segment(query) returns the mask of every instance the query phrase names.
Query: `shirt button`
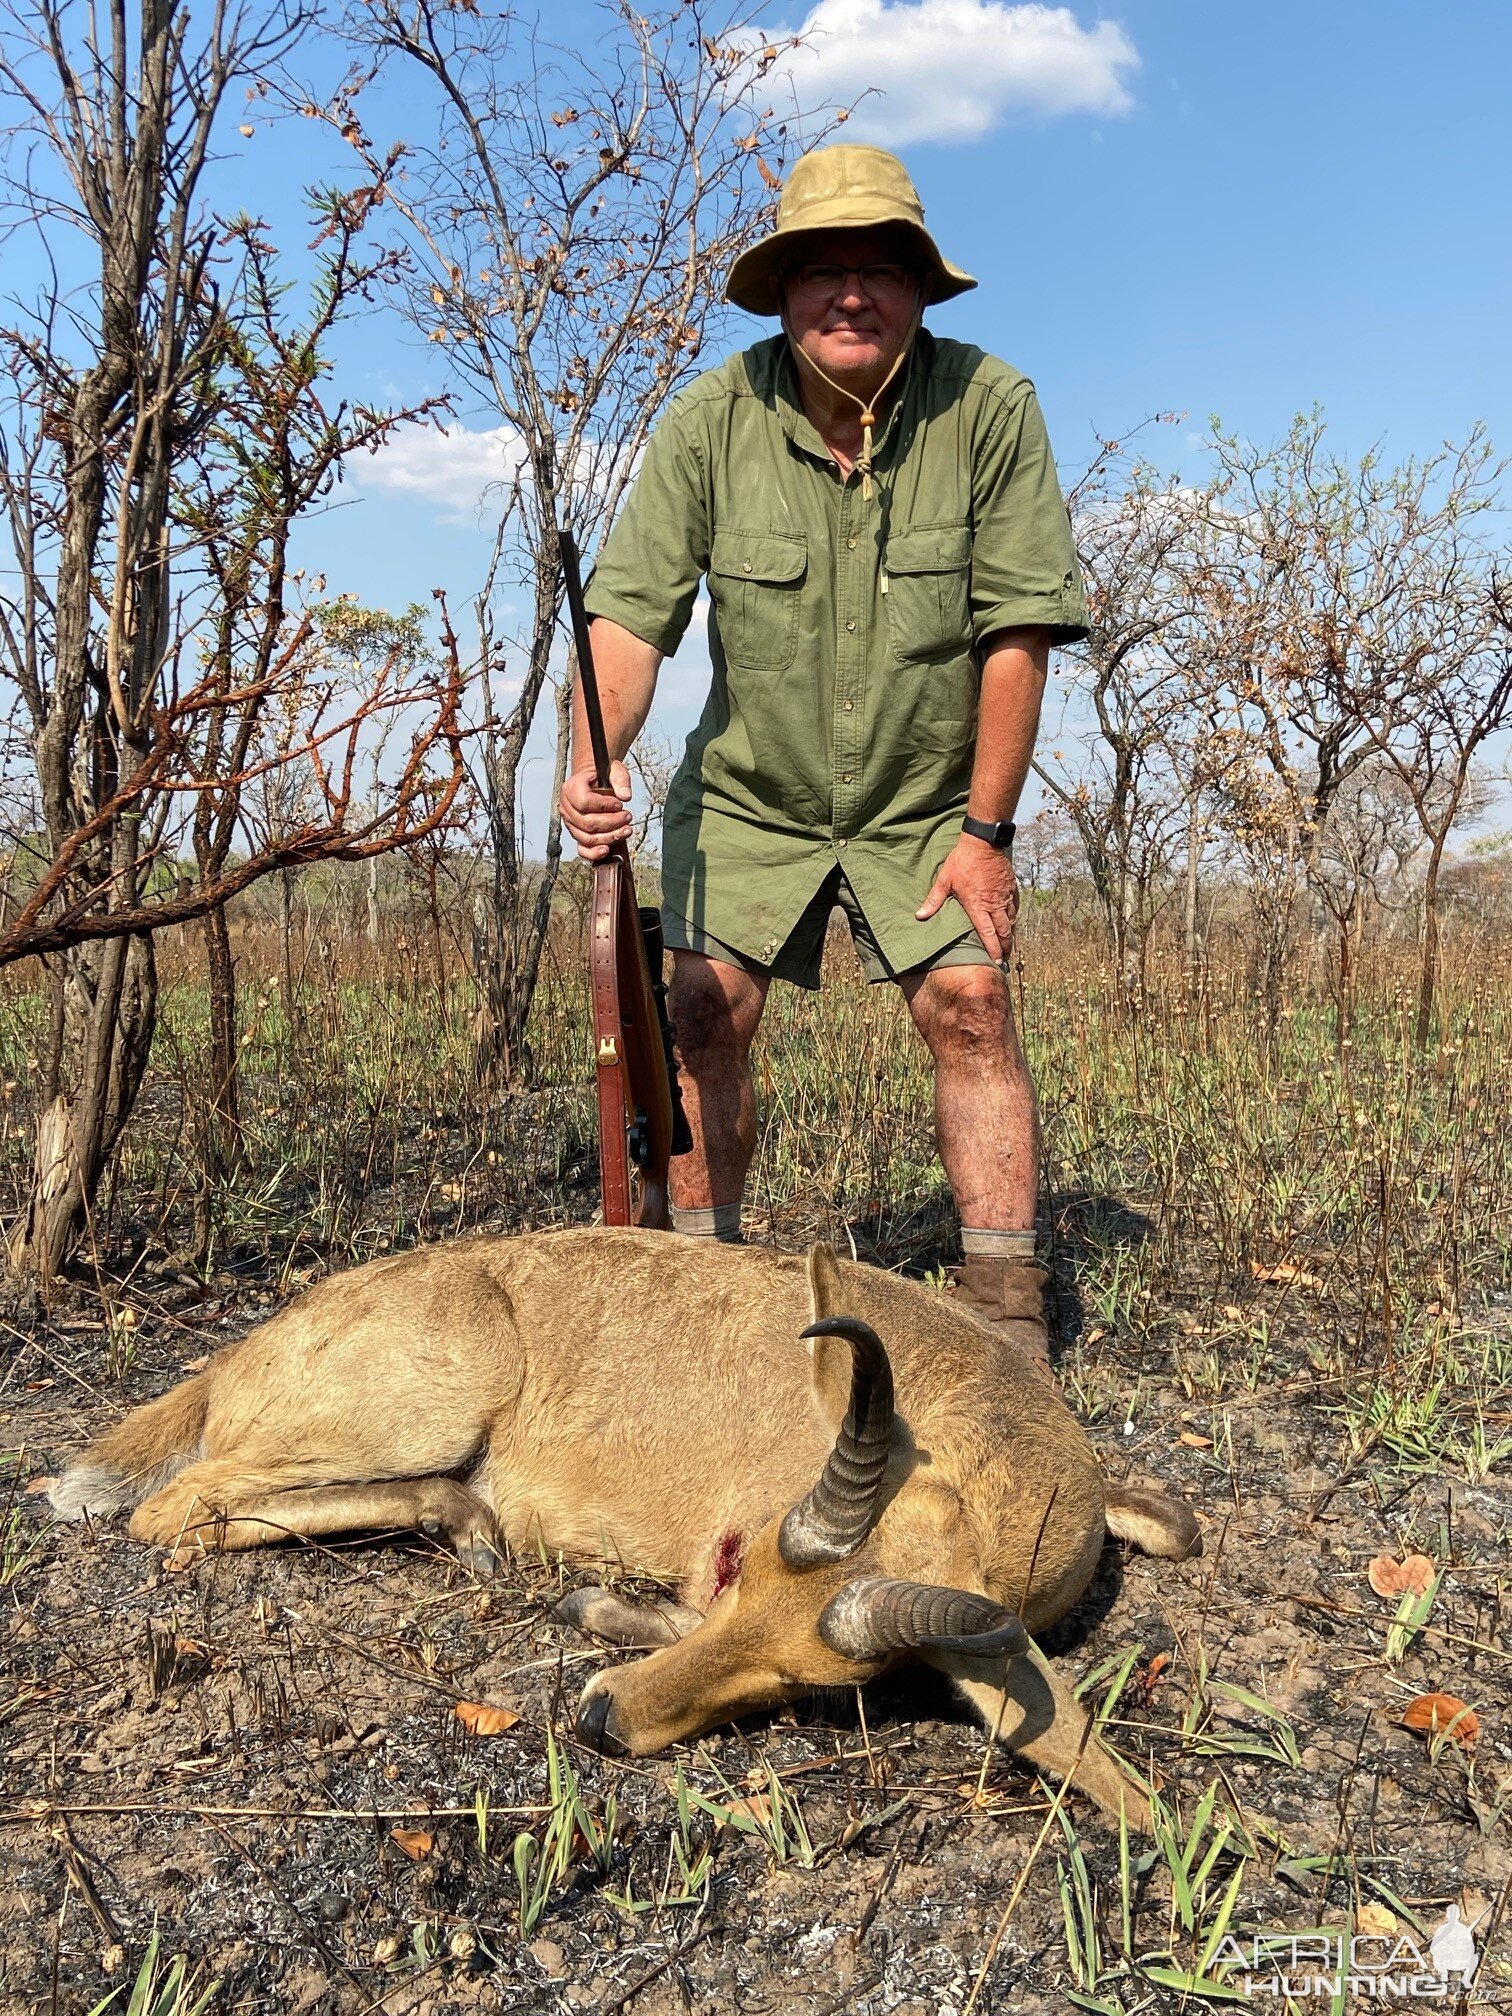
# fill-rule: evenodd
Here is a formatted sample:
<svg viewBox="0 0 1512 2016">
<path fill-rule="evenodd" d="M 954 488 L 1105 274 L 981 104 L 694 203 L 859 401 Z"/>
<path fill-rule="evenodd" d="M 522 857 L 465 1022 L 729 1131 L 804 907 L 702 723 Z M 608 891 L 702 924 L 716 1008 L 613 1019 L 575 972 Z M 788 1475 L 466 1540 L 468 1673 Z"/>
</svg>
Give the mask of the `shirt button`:
<svg viewBox="0 0 1512 2016">
<path fill-rule="evenodd" d="M 847 540 L 847 548 L 854 551 L 858 543 L 856 537 L 849 537 Z"/>
<path fill-rule="evenodd" d="M 857 626 L 855 619 L 847 619 L 845 628 L 849 632 L 854 632 Z"/>
<path fill-rule="evenodd" d="M 843 704 L 843 710 L 847 712 L 853 711 L 854 702 L 848 698 Z"/>
<path fill-rule="evenodd" d="M 751 573 L 753 568 L 753 562 L 748 559 L 742 562 L 743 571 L 747 573 Z"/>
<path fill-rule="evenodd" d="M 852 780 L 852 773 L 847 772 L 842 774 L 842 782 L 849 784 Z"/>
<path fill-rule="evenodd" d="M 842 837 L 836 841 L 837 848 L 845 848 L 847 844 L 846 839 Z"/>
</svg>

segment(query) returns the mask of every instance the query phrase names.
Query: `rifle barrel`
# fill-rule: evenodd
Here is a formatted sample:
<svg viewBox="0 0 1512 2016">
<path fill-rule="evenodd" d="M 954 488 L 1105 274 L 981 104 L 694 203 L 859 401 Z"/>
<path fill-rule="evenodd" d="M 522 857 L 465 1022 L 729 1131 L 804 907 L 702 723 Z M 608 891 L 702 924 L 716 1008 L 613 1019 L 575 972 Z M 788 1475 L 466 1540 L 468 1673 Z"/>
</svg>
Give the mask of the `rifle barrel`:
<svg viewBox="0 0 1512 2016">
<path fill-rule="evenodd" d="M 574 535 L 563 527 L 557 534 L 570 617 L 595 769 L 595 783 L 602 792 L 610 789 L 610 766 L 600 698 L 593 661 L 579 555 Z"/>
</svg>

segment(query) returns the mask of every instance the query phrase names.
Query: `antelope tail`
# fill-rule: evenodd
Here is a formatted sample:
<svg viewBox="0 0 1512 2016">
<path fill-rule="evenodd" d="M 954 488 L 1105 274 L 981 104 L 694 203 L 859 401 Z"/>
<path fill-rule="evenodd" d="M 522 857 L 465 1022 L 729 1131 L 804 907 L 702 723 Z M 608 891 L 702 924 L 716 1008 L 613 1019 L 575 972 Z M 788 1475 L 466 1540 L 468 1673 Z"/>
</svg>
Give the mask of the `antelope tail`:
<svg viewBox="0 0 1512 2016">
<path fill-rule="evenodd" d="M 201 1374 L 180 1383 L 161 1397 L 133 1410 L 118 1424 L 96 1439 L 54 1484 L 49 1495 L 54 1512 L 67 1521 L 100 1516 L 133 1507 L 155 1493 L 198 1454 L 208 1408 L 209 1376 Z"/>
</svg>

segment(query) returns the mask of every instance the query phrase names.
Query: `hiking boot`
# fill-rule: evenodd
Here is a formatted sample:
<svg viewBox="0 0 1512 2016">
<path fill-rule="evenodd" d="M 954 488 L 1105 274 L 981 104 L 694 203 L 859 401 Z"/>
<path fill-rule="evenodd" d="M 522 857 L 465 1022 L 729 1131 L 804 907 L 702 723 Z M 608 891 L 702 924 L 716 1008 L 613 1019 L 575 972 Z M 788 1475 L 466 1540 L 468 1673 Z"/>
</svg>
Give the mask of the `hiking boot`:
<svg viewBox="0 0 1512 2016">
<path fill-rule="evenodd" d="M 1049 1280 L 1046 1270 L 1031 1262 L 969 1255 L 958 1270 L 950 1292 L 955 1302 L 1024 1352 L 1039 1369 L 1053 1380 L 1048 1327 L 1045 1315 L 1045 1290 Z"/>
</svg>

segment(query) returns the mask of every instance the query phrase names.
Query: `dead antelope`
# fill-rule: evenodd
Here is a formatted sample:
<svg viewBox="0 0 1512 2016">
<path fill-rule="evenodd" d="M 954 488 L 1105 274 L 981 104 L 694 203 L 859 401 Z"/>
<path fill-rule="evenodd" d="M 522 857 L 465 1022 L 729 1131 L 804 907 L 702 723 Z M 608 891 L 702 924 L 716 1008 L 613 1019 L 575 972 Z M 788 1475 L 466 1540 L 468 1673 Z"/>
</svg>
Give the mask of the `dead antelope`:
<svg viewBox="0 0 1512 2016">
<path fill-rule="evenodd" d="M 1108 1531 L 1172 1559 L 1201 1547 L 1191 1511 L 1153 1489 L 1109 1487 L 1080 1426 L 1019 1353 L 928 1288 L 814 1249 L 806 1261 L 757 1248 L 703 1247 L 661 1233 L 595 1229 L 458 1242 L 379 1261 L 327 1281 L 99 1438 L 53 1487 L 52 1504 L 66 1518 L 132 1506 L 132 1537 L 172 1549 L 253 1547 L 284 1536 L 412 1527 L 448 1540 L 477 1573 L 490 1572 L 503 1546 L 619 1565 L 678 1585 L 681 1604 L 634 1606 L 605 1590 L 579 1591 L 558 1607 L 569 1622 L 620 1643 L 661 1649 L 591 1680 L 576 1711 L 579 1736 L 605 1751 L 643 1754 L 813 1689 L 856 1686 L 914 1655 L 945 1671 L 1002 1740 L 1140 1825 L 1147 1809 L 1132 1779 L 1088 1732 L 1085 1713 L 1027 1636 L 1064 1614 L 1088 1586 Z"/>
</svg>

